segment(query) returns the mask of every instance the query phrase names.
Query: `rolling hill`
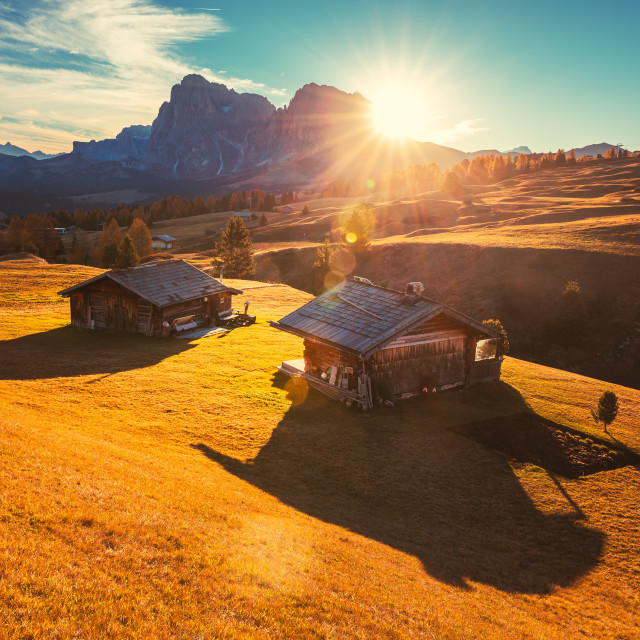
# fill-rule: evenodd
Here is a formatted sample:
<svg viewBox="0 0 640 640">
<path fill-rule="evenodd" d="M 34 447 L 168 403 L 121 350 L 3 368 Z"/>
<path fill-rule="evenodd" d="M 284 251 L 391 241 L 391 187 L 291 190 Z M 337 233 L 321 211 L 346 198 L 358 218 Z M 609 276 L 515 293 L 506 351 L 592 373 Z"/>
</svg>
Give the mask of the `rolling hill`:
<svg viewBox="0 0 640 640">
<path fill-rule="evenodd" d="M 491 185 L 471 187 L 465 203 L 439 191 L 406 196 L 373 192 L 368 198 L 375 219 L 371 258 L 359 264 L 336 257 L 333 268 L 340 278 L 354 273 L 395 289 L 403 289 L 407 281 L 423 281 L 427 295 L 482 319 L 499 317 L 512 339 L 513 355 L 640 389 L 640 325 L 640 159 L 591 162 L 572 167 L 545 170 Z M 257 257 L 257 277 L 311 291 L 314 285 L 311 275 L 318 245 L 328 236 L 338 248 L 344 217 L 363 198 L 327 198 L 296 203 L 292 214 L 266 212 L 268 224 L 251 230 Z M 177 237 L 176 252 L 208 266 L 216 234 L 230 214 L 212 213 L 191 218 L 158 222 L 153 230 Z M 565 292 L 570 283 L 576 283 L 575 296 Z M 304 205 L 310 210 L 309 215 L 300 215 Z"/>
<path fill-rule="evenodd" d="M 8 261 L 0 263 L 0 490 L 0 625 L 3 637 L 135 637 L 306 638 L 329 637 L 555 639 L 571 637 L 630 638 L 638 636 L 640 484 L 637 468 L 627 467 L 570 480 L 530 463 L 518 463 L 459 434 L 460 426 L 526 413 L 577 430 L 589 438 L 604 437 L 588 414 L 606 385 L 592 379 L 510 358 L 505 360 L 503 382 L 361 415 L 314 394 L 299 396 L 274 373 L 279 360 L 301 356 L 301 341 L 266 324 L 309 299 L 309 295 L 284 285 L 239 281 L 259 318 L 254 326 L 191 342 L 68 330 L 68 306 L 54 292 L 99 272 L 87 267 Z M 610 428 L 613 438 L 640 452 L 640 391 L 613 386 L 620 399 L 620 416 Z"/>
</svg>

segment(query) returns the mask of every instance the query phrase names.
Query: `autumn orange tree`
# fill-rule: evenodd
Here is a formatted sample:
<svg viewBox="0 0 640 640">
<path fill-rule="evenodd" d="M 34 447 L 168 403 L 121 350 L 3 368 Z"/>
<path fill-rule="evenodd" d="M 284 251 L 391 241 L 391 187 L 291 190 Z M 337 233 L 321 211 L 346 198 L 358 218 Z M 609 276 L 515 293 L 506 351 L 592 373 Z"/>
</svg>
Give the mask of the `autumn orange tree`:
<svg viewBox="0 0 640 640">
<path fill-rule="evenodd" d="M 142 219 L 136 217 L 129 228 L 128 233 L 135 247 L 138 256 L 144 256 L 152 253 L 152 239 L 148 227 Z"/>
</svg>

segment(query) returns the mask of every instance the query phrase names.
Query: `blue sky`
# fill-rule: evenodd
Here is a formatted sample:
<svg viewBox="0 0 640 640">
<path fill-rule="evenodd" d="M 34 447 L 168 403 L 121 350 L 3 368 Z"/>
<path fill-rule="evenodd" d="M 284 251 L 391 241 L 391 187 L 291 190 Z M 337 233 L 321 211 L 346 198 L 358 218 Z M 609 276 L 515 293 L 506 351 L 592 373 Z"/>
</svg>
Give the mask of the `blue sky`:
<svg viewBox="0 0 640 640">
<path fill-rule="evenodd" d="M 328 84 L 378 100 L 394 95 L 399 118 L 407 100 L 423 105 L 423 117 L 412 136 L 467 150 L 487 148 L 507 149 L 524 144 L 539 152 L 606 141 L 640 148 L 640 83 L 637 79 L 640 54 L 637 38 L 640 4 L 637 0 L 593 1 L 509 1 L 325 0 L 321 2 L 301 0 L 0 0 L 0 141 L 50 152 L 70 150 L 72 141 L 112 137 L 129 124 L 151 124 L 172 86 L 192 71 L 241 91 L 260 92 L 278 106 L 287 103 L 305 82 Z"/>
</svg>

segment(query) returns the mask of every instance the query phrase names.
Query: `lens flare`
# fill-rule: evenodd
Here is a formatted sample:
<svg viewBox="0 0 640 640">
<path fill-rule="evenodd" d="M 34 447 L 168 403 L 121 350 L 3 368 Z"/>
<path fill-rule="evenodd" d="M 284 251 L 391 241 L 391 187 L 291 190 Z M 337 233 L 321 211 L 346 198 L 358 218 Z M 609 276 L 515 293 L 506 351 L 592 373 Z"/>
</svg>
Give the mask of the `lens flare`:
<svg viewBox="0 0 640 640">
<path fill-rule="evenodd" d="M 351 244 L 356 242 L 357 240 L 357 236 L 354 232 L 350 232 L 346 234 L 345 238 L 347 242 Z"/>
<path fill-rule="evenodd" d="M 308 384 L 305 379 L 299 376 L 295 376 L 290 378 L 285 385 L 285 389 L 287 393 L 287 399 L 295 406 L 301 405 L 306 400 L 308 393 Z"/>
<path fill-rule="evenodd" d="M 368 179 L 365 184 L 367 188 L 367 189 L 371 190 L 375 188 L 376 183 L 375 180 L 371 179 Z"/>
<path fill-rule="evenodd" d="M 340 272 L 335 270 L 331 270 L 325 275 L 324 280 L 324 286 L 327 291 L 331 289 L 345 280 L 345 276 Z"/>
<path fill-rule="evenodd" d="M 356 261 L 352 252 L 346 249 L 344 249 L 336 252 L 332 258 L 330 266 L 332 270 L 337 272 L 346 276 L 352 273 L 356 266 Z"/>
</svg>

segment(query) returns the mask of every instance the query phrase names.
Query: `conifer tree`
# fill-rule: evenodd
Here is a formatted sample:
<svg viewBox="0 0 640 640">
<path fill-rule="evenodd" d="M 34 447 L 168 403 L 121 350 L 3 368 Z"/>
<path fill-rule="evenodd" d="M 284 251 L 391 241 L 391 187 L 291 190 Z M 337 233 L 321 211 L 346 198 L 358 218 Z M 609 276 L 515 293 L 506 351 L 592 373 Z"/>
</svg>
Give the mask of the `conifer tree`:
<svg viewBox="0 0 640 640">
<path fill-rule="evenodd" d="M 127 268 L 137 266 L 139 263 L 139 257 L 132 239 L 130 235 L 126 233 L 122 244 L 118 251 L 116 259 L 116 266 L 119 268 Z"/>
<path fill-rule="evenodd" d="M 123 240 L 121 232 L 116 219 L 112 218 L 108 225 L 105 226 L 98 240 L 94 254 L 94 260 L 96 264 L 104 267 L 111 268 L 115 265 L 117 258 L 118 251 Z M 106 259 L 104 253 L 107 253 Z M 106 247 L 110 247 L 108 251 Z"/>
<path fill-rule="evenodd" d="M 605 434 L 607 432 L 607 428 L 615 419 L 618 413 L 619 408 L 618 403 L 618 399 L 616 395 L 613 391 L 605 391 L 601 396 L 596 410 L 591 410 L 592 416 L 596 423 L 603 422 Z"/>
<path fill-rule="evenodd" d="M 370 208 L 364 203 L 353 208 L 351 212 L 345 220 L 343 224 L 343 245 L 357 257 L 361 259 L 369 254 L 371 248 L 370 233 L 373 226 L 374 219 Z"/>
<path fill-rule="evenodd" d="M 119 250 L 118 245 L 114 242 L 110 242 L 103 247 L 101 255 L 101 265 L 105 268 L 111 269 L 116 267 L 118 263 L 119 254 Z"/>
<path fill-rule="evenodd" d="M 148 227 L 142 219 L 136 217 L 129 228 L 128 234 L 133 242 L 138 256 L 145 256 L 152 253 L 152 239 Z"/>
<path fill-rule="evenodd" d="M 225 229 L 215 246 L 216 253 L 224 265 L 224 272 L 228 277 L 245 278 L 255 275 L 255 268 L 253 260 L 254 253 L 249 231 L 240 217 L 232 216 L 229 220 Z"/>
</svg>

